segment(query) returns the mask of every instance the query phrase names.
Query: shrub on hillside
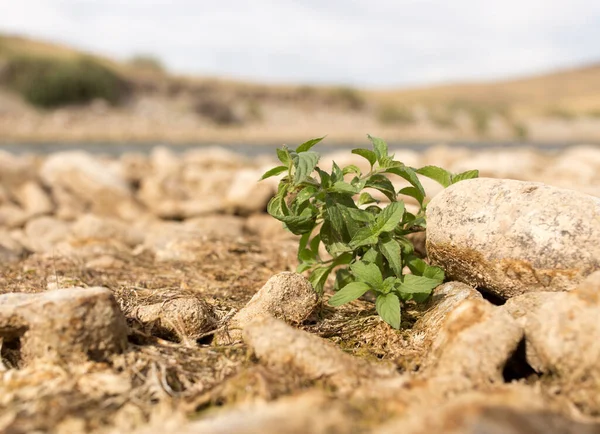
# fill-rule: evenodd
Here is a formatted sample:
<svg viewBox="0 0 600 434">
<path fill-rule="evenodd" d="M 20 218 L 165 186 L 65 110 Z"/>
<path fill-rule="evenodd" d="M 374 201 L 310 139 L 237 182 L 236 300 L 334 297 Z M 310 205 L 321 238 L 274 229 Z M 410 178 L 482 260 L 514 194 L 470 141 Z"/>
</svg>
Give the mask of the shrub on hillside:
<svg viewBox="0 0 600 434">
<path fill-rule="evenodd" d="M 230 126 L 242 124 L 242 119 L 237 115 L 231 105 L 224 101 L 213 97 L 206 97 L 198 100 L 194 106 L 194 111 L 198 114 L 208 119 L 218 126 Z"/>
<path fill-rule="evenodd" d="M 132 57 L 129 61 L 131 65 L 137 68 L 157 72 L 164 72 L 165 70 L 164 66 L 161 61 L 157 58 L 151 55 L 145 54 L 139 54 Z"/>
<path fill-rule="evenodd" d="M 386 104 L 379 108 L 377 114 L 377 118 L 380 123 L 384 125 L 410 125 L 416 122 L 415 116 L 411 110 L 405 107 L 401 107 L 393 105 Z"/>
<path fill-rule="evenodd" d="M 329 96 L 331 103 L 342 107 L 346 109 L 357 111 L 362 109 L 366 106 L 366 101 L 363 95 L 359 90 L 349 87 L 341 86 L 343 87 L 338 87 L 331 90 Z"/>
<path fill-rule="evenodd" d="M 39 58 L 22 57 L 11 60 L 8 68 L 7 79 L 9 85 L 23 96 L 25 100 L 38 107 L 51 108 L 69 104 L 86 103 L 96 99 L 103 99 L 112 104 L 116 104 L 127 89 L 126 82 L 115 73 L 92 59 L 87 58 L 69 59 L 68 60 Z"/>
</svg>

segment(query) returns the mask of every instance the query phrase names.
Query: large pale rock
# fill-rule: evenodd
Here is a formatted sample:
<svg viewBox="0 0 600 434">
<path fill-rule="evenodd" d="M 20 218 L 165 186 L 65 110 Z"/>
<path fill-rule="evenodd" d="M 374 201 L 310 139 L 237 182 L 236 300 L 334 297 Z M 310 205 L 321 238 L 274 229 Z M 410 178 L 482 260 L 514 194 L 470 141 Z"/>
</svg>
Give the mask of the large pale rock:
<svg viewBox="0 0 600 434">
<path fill-rule="evenodd" d="M 0 230 L 0 263 L 15 262 L 21 259 L 25 255 L 26 251 L 23 245 L 19 242 L 18 237 L 14 234 L 10 232 L 4 230 Z"/>
<path fill-rule="evenodd" d="M 204 334 L 215 328 L 218 321 L 211 305 L 196 297 L 185 296 L 165 299 L 160 302 L 147 305 L 136 306 L 130 311 L 126 313 L 128 317 L 133 317 L 143 325 L 147 333 L 171 340 L 192 344 Z"/>
<path fill-rule="evenodd" d="M 266 283 L 252 298 L 245 307 L 240 310 L 231 320 L 225 332 L 217 336 L 217 340 L 224 342 L 241 340 L 242 330 L 255 319 L 264 316 L 271 316 L 285 321 L 291 324 L 299 324 L 309 316 L 317 305 L 318 297 L 311 284 L 300 274 L 289 272 L 282 272 L 270 278 Z"/>
<path fill-rule="evenodd" d="M 435 418 L 431 415 L 432 405 L 424 405 L 407 412 L 406 416 L 395 420 L 374 431 L 379 434 L 389 434 L 401 432 L 405 434 L 428 434 L 433 433 L 456 434 L 591 434 L 599 432 L 598 424 L 587 424 L 575 421 L 546 409 L 540 395 L 535 393 L 533 389 L 520 386 L 492 392 L 470 392 L 448 400 L 435 406 Z"/>
<path fill-rule="evenodd" d="M 141 209 L 135 202 L 129 185 L 118 169 L 86 153 L 74 151 L 53 154 L 46 159 L 40 170 L 40 175 L 45 184 L 52 189 L 58 189 L 67 194 L 74 197 L 77 201 L 87 205 L 91 212 L 99 215 L 114 216 L 129 220 L 139 217 Z M 61 205 L 61 196 L 55 196 L 59 206 Z"/>
<path fill-rule="evenodd" d="M 600 415 L 600 272 L 595 272 L 586 279 L 572 292 L 552 294 L 539 304 L 539 300 L 529 301 L 530 311 L 525 314 L 521 320 L 525 331 L 527 363 L 538 372 L 548 375 L 548 380 L 584 413 L 594 415 Z"/>
<path fill-rule="evenodd" d="M 236 214 L 247 215 L 258 212 L 265 211 L 267 204 L 277 191 L 277 179 L 267 179 L 259 182 L 260 178 L 265 171 L 252 169 L 243 169 L 235 172 L 232 176 L 232 182 L 226 194 L 226 206 L 228 211 Z"/>
<path fill-rule="evenodd" d="M 581 375 L 584 371 L 587 376 L 594 376 L 598 379 L 600 387 L 600 346 L 600 271 L 592 274 L 586 279 L 574 290 L 568 293 L 554 294 L 544 299 L 542 303 L 530 303 L 530 311 L 525 314 L 524 324 L 529 362 L 539 372 L 554 373 L 564 377 L 570 377 L 574 375 Z"/>
<path fill-rule="evenodd" d="M 254 214 L 244 219 L 244 229 L 247 233 L 261 237 L 262 239 L 275 240 L 292 239 L 292 240 L 298 237 L 285 229 L 282 222 L 267 214 Z"/>
<path fill-rule="evenodd" d="M 4 151 L 0 151 L 0 185 L 4 186 L 9 192 L 14 190 L 26 183 L 36 178 L 36 157 L 30 156 L 17 156 Z"/>
<path fill-rule="evenodd" d="M 503 298 L 508 298 L 522 293 L 538 291 L 561 291 L 573 289 L 585 276 L 600 268 L 600 199 L 582 193 L 561 189 L 538 183 L 480 178 L 459 182 L 435 197 L 429 204 L 427 210 L 428 229 L 427 234 L 427 248 L 431 260 L 445 269 L 448 277 L 485 289 Z"/>
<path fill-rule="evenodd" d="M 484 385 L 503 382 L 503 369 L 510 357 L 516 350 L 523 336 L 522 329 L 509 313 L 482 299 L 472 298 L 463 301 L 448 313 L 427 354 L 423 370 L 436 377 L 452 379 L 456 389 L 467 389 L 476 385 Z"/>
<path fill-rule="evenodd" d="M 8 203 L 0 206 L 0 227 L 10 228 L 9 229 L 21 227 L 25 224 L 29 216 L 27 212 L 18 206 Z"/>
<path fill-rule="evenodd" d="M 49 361 L 81 362 L 89 359 L 98 361 L 106 360 L 114 353 L 125 351 L 127 343 L 127 328 L 125 320 L 111 292 L 106 288 L 71 288 L 35 294 L 11 293 L 0 295 L 0 336 L 6 345 L 19 348 L 21 361 L 26 362 L 40 358 Z"/>
<path fill-rule="evenodd" d="M 248 165 L 248 161 L 240 154 L 222 147 L 213 146 L 187 151 L 183 156 L 183 160 L 188 164 L 197 168 L 208 169 L 221 169 L 234 170 Z"/>
<path fill-rule="evenodd" d="M 263 316 L 256 319 L 246 326 L 243 333 L 244 340 L 259 359 L 269 365 L 291 368 L 308 380 L 323 379 L 343 392 L 350 392 L 360 385 L 369 384 L 376 380 L 388 379 L 398 377 L 393 366 L 371 363 L 363 359 L 352 356 L 344 352 L 331 343 L 319 337 L 294 328 L 282 321 L 269 316 Z"/>
<path fill-rule="evenodd" d="M 242 236 L 244 227 L 245 219 L 236 216 L 226 215 L 212 215 L 210 216 L 205 216 L 192 218 L 185 221 L 183 225 L 186 228 L 194 231 L 200 235 L 212 238 L 234 238 Z"/>
<path fill-rule="evenodd" d="M 70 234 L 70 224 L 49 216 L 42 216 L 29 221 L 25 227 L 25 237 L 24 241 L 29 249 L 34 252 L 40 252 L 50 253 L 54 251 L 60 242 L 66 240 Z"/>
<path fill-rule="evenodd" d="M 356 431 L 351 421 L 344 412 L 338 403 L 329 399 L 322 393 L 309 392 L 304 394 L 284 397 L 275 401 L 245 403 L 220 412 L 215 412 L 199 420 L 188 422 L 171 414 L 166 417 L 158 418 L 146 428 L 135 432 L 139 434 L 153 434 L 159 432 L 176 432 L 182 434 L 228 434 L 232 433 L 241 434 L 302 434 L 309 433 L 313 434 L 352 433 Z"/>
<path fill-rule="evenodd" d="M 134 227 L 116 219 L 96 216 L 90 214 L 86 214 L 78 219 L 72 226 L 72 236 L 78 240 L 95 241 L 118 241 L 131 247 L 144 243 L 145 235 L 141 229 Z"/>
<path fill-rule="evenodd" d="M 54 206 L 49 196 L 37 182 L 33 181 L 28 181 L 18 188 L 14 193 L 16 199 L 27 214 L 29 216 L 35 216 L 53 213 Z"/>
<path fill-rule="evenodd" d="M 545 166 L 543 171 L 539 174 L 539 179 L 565 188 L 571 188 L 596 196 L 600 196 L 600 149 L 596 146 L 577 146 L 568 149 L 561 153 L 558 158 L 553 159 L 552 163 Z"/>
<path fill-rule="evenodd" d="M 448 316 L 465 300 L 483 300 L 482 294 L 470 286 L 460 282 L 448 282 L 435 288 L 427 304 L 425 313 L 417 321 L 413 327 L 411 336 L 414 342 L 426 347 L 430 346 L 432 342 L 440 333 Z"/>
<path fill-rule="evenodd" d="M 495 150 L 483 151 L 475 153 L 471 156 L 458 161 L 452 165 L 452 171 L 458 173 L 469 170 L 478 169 L 481 177 L 505 178 L 529 181 L 547 165 L 547 157 L 539 152 L 532 149 L 508 149 L 504 150 Z"/>
</svg>

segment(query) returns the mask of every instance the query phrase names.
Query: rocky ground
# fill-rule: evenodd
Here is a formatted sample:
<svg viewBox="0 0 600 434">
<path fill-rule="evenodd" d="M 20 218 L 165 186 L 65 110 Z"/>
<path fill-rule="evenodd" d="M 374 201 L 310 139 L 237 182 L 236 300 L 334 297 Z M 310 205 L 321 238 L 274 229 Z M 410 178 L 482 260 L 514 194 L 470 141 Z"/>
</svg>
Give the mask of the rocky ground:
<svg viewBox="0 0 600 434">
<path fill-rule="evenodd" d="M 439 147 L 421 154 L 400 150 L 395 157 L 412 166 L 435 164 L 457 172 L 478 167 L 484 180 L 464 181 L 443 192 L 431 182 L 423 181 L 431 197 L 427 245 L 431 260 L 446 267 L 449 281 L 437 288 L 426 306 L 407 305 L 398 332 L 378 318 L 372 302 L 365 298 L 333 310 L 315 296 L 305 278 L 294 273 L 296 240 L 263 211 L 277 181 L 255 182 L 275 162 L 270 158 L 246 159 L 218 148 L 178 155 L 159 148 L 148 156 L 131 154 L 115 159 L 94 157 L 82 152 L 54 154 L 47 157 L 0 155 L 0 432 L 165 432 L 424 433 L 600 433 L 600 149 L 580 145 L 555 154 L 523 150 L 477 152 Z M 321 165 L 356 163 L 348 153 L 324 156 Z"/>
</svg>

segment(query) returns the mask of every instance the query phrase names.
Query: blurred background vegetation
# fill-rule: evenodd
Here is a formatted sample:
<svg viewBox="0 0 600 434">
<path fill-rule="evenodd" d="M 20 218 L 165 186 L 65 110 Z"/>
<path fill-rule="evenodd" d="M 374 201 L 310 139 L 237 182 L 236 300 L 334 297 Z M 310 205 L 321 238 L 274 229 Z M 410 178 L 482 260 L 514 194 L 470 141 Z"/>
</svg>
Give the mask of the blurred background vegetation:
<svg viewBox="0 0 600 434">
<path fill-rule="evenodd" d="M 150 54 L 138 54 L 122 62 L 82 52 L 68 47 L 16 36 L 2 35 L 0 39 L 0 128 L 3 114 L 12 120 L 34 116 L 41 120 L 55 109 L 62 109 L 74 114 L 69 124 L 86 121 L 90 124 L 90 138 L 107 139 L 101 127 L 93 128 L 95 111 L 86 116 L 88 106 L 104 102 L 104 115 L 111 119 L 120 116 L 128 121 L 107 123 L 113 139 L 192 141 L 219 138 L 226 141 L 242 137 L 251 142 L 274 142 L 308 134 L 328 133 L 333 141 L 345 141 L 351 135 L 378 130 L 392 141 L 411 140 L 542 140 L 600 140 L 600 64 L 510 81 L 442 85 L 410 89 L 360 89 L 347 86 L 283 85 L 265 84 L 206 77 L 181 76 L 170 74 L 159 59 Z M 41 121 L 41 130 L 13 134 L 5 128 L 0 133 L 0 140 L 42 140 L 44 125 Z M 23 100 L 30 108 L 9 101 Z M 69 131 L 64 129 L 65 140 L 69 140 Z M 2 98 L 10 102 L 2 107 Z M 53 130 L 59 140 L 61 134 Z"/>
</svg>

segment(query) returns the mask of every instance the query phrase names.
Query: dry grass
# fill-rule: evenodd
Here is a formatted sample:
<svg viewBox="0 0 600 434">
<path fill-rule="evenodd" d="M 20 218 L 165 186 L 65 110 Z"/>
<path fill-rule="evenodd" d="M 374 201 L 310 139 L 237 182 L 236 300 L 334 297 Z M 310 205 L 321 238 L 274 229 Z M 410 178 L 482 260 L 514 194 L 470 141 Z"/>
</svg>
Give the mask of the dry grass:
<svg viewBox="0 0 600 434">
<path fill-rule="evenodd" d="M 147 334 L 135 325 L 135 318 L 128 318 L 130 326 L 129 349 L 125 354 L 114 356 L 110 363 L 55 366 L 42 363 L 0 373 L 0 428 L 14 432 L 45 431 L 52 428 L 74 432 L 101 432 L 116 427 L 122 431 L 136 428 L 149 422 L 156 412 L 167 411 L 170 416 L 195 417 L 222 407 L 249 401 L 268 401 L 316 387 L 328 391 L 326 383 L 308 382 L 292 370 L 267 367 L 257 362 L 242 344 L 223 346 L 210 345 L 210 336 L 198 343 L 178 342 Z M 32 255 L 18 263 L 1 265 L 0 292 L 41 292 L 54 283 L 83 286 L 103 286 L 111 289 L 126 314 L 137 307 L 184 296 L 198 297 L 214 306 L 218 315 L 223 316 L 242 307 L 272 274 L 290 268 L 292 255 L 282 255 L 282 250 L 293 249 L 291 244 L 248 239 L 235 241 L 222 239 L 207 241 L 197 246 L 195 262 L 156 262 L 148 252 L 139 254 L 117 253 L 120 267 L 98 270 L 87 268 L 77 260 L 47 255 Z M 412 369 L 410 362 L 411 349 L 405 333 L 390 329 L 375 313 L 371 302 L 357 301 L 337 310 L 322 306 L 304 325 L 305 330 L 330 340 L 350 354 L 374 360 L 383 359 L 395 362 L 400 370 Z M 414 313 L 408 311 L 403 319 L 406 326 L 414 320 Z M 371 412 L 369 408 L 360 410 L 362 415 Z"/>
</svg>

